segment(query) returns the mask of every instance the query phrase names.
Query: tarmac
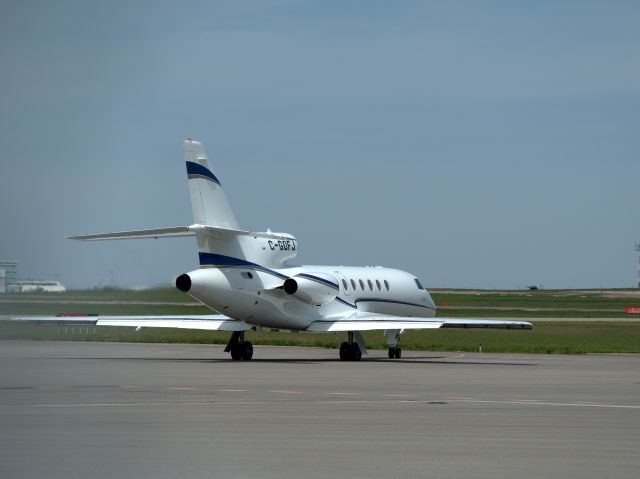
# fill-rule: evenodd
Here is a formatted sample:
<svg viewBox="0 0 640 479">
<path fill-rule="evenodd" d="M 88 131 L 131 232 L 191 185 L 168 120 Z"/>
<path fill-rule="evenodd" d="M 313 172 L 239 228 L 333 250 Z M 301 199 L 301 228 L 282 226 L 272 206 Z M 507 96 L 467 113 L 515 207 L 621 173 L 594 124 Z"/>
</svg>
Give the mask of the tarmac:
<svg viewBox="0 0 640 479">
<path fill-rule="evenodd" d="M 640 464 L 640 355 L 590 355 L 576 356 L 407 352 L 401 360 L 387 360 L 385 351 L 370 351 L 370 357 L 360 362 L 339 362 L 336 350 L 308 348 L 256 346 L 253 361 L 230 361 L 221 346 L 193 345 L 0 341 L 0 477 L 5 478 L 293 478 L 466 478 L 637 478 Z"/>
</svg>

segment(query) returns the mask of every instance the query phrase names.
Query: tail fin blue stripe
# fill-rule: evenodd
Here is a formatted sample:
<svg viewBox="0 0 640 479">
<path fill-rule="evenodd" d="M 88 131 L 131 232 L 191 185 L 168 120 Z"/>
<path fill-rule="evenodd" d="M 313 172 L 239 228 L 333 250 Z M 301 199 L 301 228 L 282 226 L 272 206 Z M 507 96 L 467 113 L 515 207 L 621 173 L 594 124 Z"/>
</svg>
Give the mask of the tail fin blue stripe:
<svg viewBox="0 0 640 479">
<path fill-rule="evenodd" d="M 187 173 L 190 180 L 193 177 L 198 177 L 207 179 L 212 181 L 216 183 L 221 186 L 221 184 L 217 177 L 207 168 L 197 163 L 189 161 L 186 162 Z"/>
</svg>

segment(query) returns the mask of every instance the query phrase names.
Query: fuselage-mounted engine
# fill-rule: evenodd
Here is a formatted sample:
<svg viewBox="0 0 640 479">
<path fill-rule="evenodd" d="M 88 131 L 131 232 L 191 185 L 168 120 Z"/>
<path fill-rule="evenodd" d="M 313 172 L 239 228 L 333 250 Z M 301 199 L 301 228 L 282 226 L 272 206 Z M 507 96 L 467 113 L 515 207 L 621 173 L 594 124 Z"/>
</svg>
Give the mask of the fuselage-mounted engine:
<svg viewBox="0 0 640 479">
<path fill-rule="evenodd" d="M 286 293 L 303 302 L 314 305 L 322 305 L 334 300 L 339 292 L 338 280 L 335 276 L 325 273 L 300 273 L 284 281 L 283 289 Z"/>
</svg>

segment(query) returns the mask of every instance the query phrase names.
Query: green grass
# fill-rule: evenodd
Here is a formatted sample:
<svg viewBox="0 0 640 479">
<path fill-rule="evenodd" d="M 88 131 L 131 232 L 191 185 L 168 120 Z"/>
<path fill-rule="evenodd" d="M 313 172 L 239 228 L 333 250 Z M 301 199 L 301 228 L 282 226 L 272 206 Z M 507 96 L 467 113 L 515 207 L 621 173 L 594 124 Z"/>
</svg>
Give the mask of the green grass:
<svg viewBox="0 0 640 479">
<path fill-rule="evenodd" d="M 487 330 L 444 330 L 410 331 L 402 335 L 401 346 L 406 350 L 455 351 L 478 351 L 480 344 L 484 352 L 547 353 L 577 354 L 588 353 L 640 353 L 640 321 L 630 322 L 538 322 L 533 331 Z M 131 328 L 78 326 L 74 327 L 39 326 L 13 321 L 0 321 L 0 339 L 58 340 L 81 341 L 180 343 L 225 344 L 230 333 L 152 328 L 136 332 Z M 344 334 L 278 333 L 249 331 L 246 337 L 257 345 L 281 345 L 337 348 L 344 339 Z M 374 331 L 364 334 L 369 349 L 387 349 L 383 333 Z"/>
<path fill-rule="evenodd" d="M 608 318 L 629 319 L 629 315 L 626 312 L 626 310 L 613 312 L 603 312 L 596 310 L 591 311 L 585 310 L 578 311 L 570 310 L 558 310 L 532 311 L 513 309 L 509 310 L 489 309 L 463 309 L 449 308 L 445 310 L 438 309 L 436 316 L 444 318 L 448 317 L 475 318 L 514 318 L 526 320 L 528 318 Z"/>
<path fill-rule="evenodd" d="M 211 309 L 204 306 L 190 306 L 143 304 L 89 304 L 85 305 L 81 304 L 65 303 L 56 304 L 46 303 L 0 303 L 0 314 L 5 316 L 14 315 L 55 315 L 59 313 L 84 313 L 104 315 L 178 315 L 215 314 Z"/>
<path fill-rule="evenodd" d="M 0 299 L 6 301 L 17 300 L 22 301 L 31 299 L 40 301 L 44 300 L 59 301 L 131 301 L 164 302 L 197 303 L 192 297 L 183 293 L 172 287 L 163 287 L 137 291 L 124 289 L 112 288 L 85 290 L 75 290 L 58 293 L 37 292 L 35 293 L 10 293 L 0 295 Z"/>
<path fill-rule="evenodd" d="M 552 353 L 640 353 L 640 320 L 628 317 L 625 311 L 627 306 L 640 303 L 640 300 L 614 297 L 595 291 L 587 293 L 567 291 L 509 292 L 431 292 L 436 304 L 453 306 L 446 310 L 440 309 L 437 314 L 442 317 L 567 318 L 609 317 L 620 320 L 603 322 L 537 321 L 533 331 L 471 330 L 445 330 L 411 331 L 402 335 L 401 346 L 407 350 L 456 351 L 477 351 L 481 343 L 485 352 Z M 73 291 L 65 293 L 45 293 L 0 295 L 0 315 L 54 315 L 58 313 L 92 313 L 104 315 L 144 315 L 211 314 L 211 310 L 198 304 L 190 297 L 172 288 L 162 288 L 145 291 L 107 290 Z M 147 329 L 137 332 L 130 328 L 111 328 L 38 326 L 14 321 L 0 321 L 0 339 L 148 342 L 171 343 L 226 343 L 229 333 L 167 329 Z M 248 337 L 254 344 L 291 345 L 337 348 L 344 339 L 345 334 L 325 334 L 249 332 Z M 370 349 L 387 349 L 382 332 L 373 331 L 363 334 Z M 498 307 L 523 308 L 546 308 L 542 311 L 507 310 L 491 309 Z M 120 302 L 116 304 L 90 303 L 106 301 Z M 82 301 L 90 304 L 75 304 L 68 301 Z M 142 301 L 156 304 L 135 304 Z M 457 310 L 456 306 L 471 307 Z M 598 309 L 614 310 L 604 312 Z"/>
<path fill-rule="evenodd" d="M 596 291 L 588 291 L 552 291 L 514 292 L 508 291 L 484 292 L 472 293 L 474 292 L 451 293 L 431 291 L 431 295 L 437 305 L 442 306 L 470 306 L 489 307 L 493 306 L 510 307 L 545 308 L 610 309 L 619 309 L 624 313 L 627 307 L 636 304 L 640 305 L 640 298 L 609 297 L 609 294 Z"/>
</svg>

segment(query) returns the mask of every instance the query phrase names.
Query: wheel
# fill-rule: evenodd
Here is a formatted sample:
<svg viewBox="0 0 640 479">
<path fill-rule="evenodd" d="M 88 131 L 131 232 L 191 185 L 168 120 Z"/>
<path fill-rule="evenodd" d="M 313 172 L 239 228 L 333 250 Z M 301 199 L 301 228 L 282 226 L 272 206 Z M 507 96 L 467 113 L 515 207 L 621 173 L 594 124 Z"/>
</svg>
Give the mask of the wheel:
<svg viewBox="0 0 640 479">
<path fill-rule="evenodd" d="M 343 342 L 340 347 L 339 354 L 339 356 L 342 361 L 346 361 L 350 359 L 349 350 L 349 345 L 347 342 Z"/>
<path fill-rule="evenodd" d="M 238 343 L 233 345 L 230 352 L 231 354 L 231 358 L 234 360 L 241 360 L 243 355 L 242 344 Z"/>
<path fill-rule="evenodd" d="M 395 348 L 390 347 L 388 350 L 388 358 L 390 359 L 394 359 L 395 357 Z"/>
<path fill-rule="evenodd" d="M 394 355 L 396 359 L 400 359 L 401 357 L 401 348 L 396 346 Z"/>
<path fill-rule="evenodd" d="M 352 343 L 350 346 L 350 359 L 354 361 L 360 361 L 362 354 L 360 349 L 357 343 Z"/>
<path fill-rule="evenodd" d="M 240 345 L 241 347 L 241 355 L 243 360 L 250 360 L 252 359 L 253 351 L 253 347 L 251 342 L 247 341 L 246 341 Z"/>
</svg>

